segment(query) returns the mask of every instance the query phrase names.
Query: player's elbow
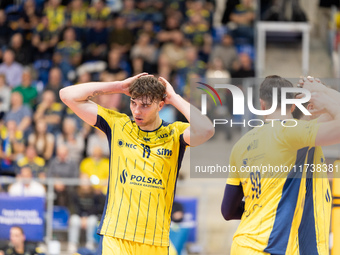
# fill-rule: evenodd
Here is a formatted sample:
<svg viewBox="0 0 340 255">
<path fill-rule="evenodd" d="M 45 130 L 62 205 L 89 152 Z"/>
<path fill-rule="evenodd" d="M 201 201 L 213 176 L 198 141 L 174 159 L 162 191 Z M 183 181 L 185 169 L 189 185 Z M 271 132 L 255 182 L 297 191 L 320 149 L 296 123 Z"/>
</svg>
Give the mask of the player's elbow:
<svg viewBox="0 0 340 255">
<path fill-rule="evenodd" d="M 232 215 L 227 209 L 226 211 L 226 207 L 225 209 L 223 205 L 221 207 L 221 213 L 223 217 L 226 221 L 229 221 L 233 219 Z"/>
<path fill-rule="evenodd" d="M 59 92 L 59 96 L 62 101 L 62 102 L 66 103 L 67 101 L 67 94 L 68 94 L 66 90 L 66 88 L 62 88 Z"/>
<path fill-rule="evenodd" d="M 202 134 L 202 135 L 205 139 L 206 141 L 208 140 L 214 135 L 215 131 L 214 127 L 211 125 L 210 125 L 206 127 L 201 130 Z"/>
</svg>

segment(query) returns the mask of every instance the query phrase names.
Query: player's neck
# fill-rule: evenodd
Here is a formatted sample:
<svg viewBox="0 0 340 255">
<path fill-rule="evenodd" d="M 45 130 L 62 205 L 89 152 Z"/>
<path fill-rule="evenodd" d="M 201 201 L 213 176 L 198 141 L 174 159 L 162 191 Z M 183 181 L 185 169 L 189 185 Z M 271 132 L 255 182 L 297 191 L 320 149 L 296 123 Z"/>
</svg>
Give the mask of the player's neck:
<svg viewBox="0 0 340 255">
<path fill-rule="evenodd" d="M 162 119 L 158 116 L 160 115 L 158 115 L 155 120 L 155 121 L 149 124 L 150 125 L 143 126 L 139 126 L 140 129 L 144 131 L 153 131 L 159 128 L 162 123 Z"/>
<path fill-rule="evenodd" d="M 293 118 L 291 113 L 289 112 L 288 111 L 286 115 L 282 115 L 281 113 L 281 109 L 277 109 L 276 111 L 269 115 L 265 116 L 264 115 L 265 120 L 273 120 L 271 119 L 280 120 L 291 119 Z"/>
</svg>

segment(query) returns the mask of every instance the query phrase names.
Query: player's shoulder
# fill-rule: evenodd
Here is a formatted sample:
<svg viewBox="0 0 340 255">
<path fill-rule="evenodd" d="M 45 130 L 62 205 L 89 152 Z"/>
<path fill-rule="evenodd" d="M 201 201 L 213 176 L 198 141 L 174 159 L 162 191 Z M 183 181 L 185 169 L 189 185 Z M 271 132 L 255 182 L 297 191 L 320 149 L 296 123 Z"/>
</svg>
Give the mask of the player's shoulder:
<svg viewBox="0 0 340 255">
<path fill-rule="evenodd" d="M 114 109 L 109 109 L 102 106 L 98 105 L 98 112 L 97 114 L 105 119 L 108 118 L 113 118 L 111 117 L 120 118 L 129 118 L 125 113 L 121 113 L 117 111 Z"/>
<path fill-rule="evenodd" d="M 163 127 L 167 127 L 171 129 L 183 130 L 184 131 L 188 126 L 189 128 L 190 124 L 185 122 L 180 121 L 176 121 L 171 123 L 169 122 L 163 121 L 162 125 Z"/>
</svg>

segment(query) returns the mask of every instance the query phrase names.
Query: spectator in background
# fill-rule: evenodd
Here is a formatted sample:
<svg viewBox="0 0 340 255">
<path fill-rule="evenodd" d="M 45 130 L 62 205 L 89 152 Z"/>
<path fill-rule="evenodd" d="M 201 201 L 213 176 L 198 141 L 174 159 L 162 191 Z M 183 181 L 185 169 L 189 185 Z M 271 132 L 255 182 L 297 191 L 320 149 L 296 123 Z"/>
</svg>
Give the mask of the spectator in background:
<svg viewBox="0 0 340 255">
<path fill-rule="evenodd" d="M 2 9 L 0 9 L 0 59 L 1 57 L 1 50 L 3 46 L 7 46 L 8 42 L 9 39 L 12 32 L 10 27 L 9 26 L 7 19 L 7 17 L 5 11 Z"/>
<path fill-rule="evenodd" d="M 17 166 L 16 161 L 22 157 L 25 149 L 23 132 L 17 129 L 17 123 L 13 120 L 9 120 L 5 126 L 0 127 L 0 169 L 2 174 L 16 175 L 17 170 Z"/>
<path fill-rule="evenodd" d="M 215 82 L 213 82 L 213 79 L 219 78 L 228 79 L 231 77 L 229 72 L 224 67 L 222 59 L 218 57 L 217 57 L 215 58 L 214 58 L 209 67 L 206 73 L 206 76 L 208 84 L 215 84 Z"/>
<path fill-rule="evenodd" d="M 239 54 L 239 61 L 235 62 L 233 66 L 233 71 L 232 69 L 231 74 L 232 78 L 238 78 L 255 77 L 255 71 L 254 71 L 252 59 L 250 57 L 247 53 L 243 53 Z"/>
<path fill-rule="evenodd" d="M 188 10 L 186 12 L 186 17 L 190 18 L 191 17 L 196 14 L 200 14 L 200 16 L 204 18 L 208 24 L 211 24 L 212 22 L 211 6 L 208 6 L 206 1 L 189 1 L 187 2 L 188 6 Z"/>
<path fill-rule="evenodd" d="M 182 29 L 183 32 L 186 38 L 196 46 L 201 47 L 204 43 L 204 35 L 209 32 L 209 25 L 207 21 L 198 13 L 193 13 L 190 17 L 188 21 L 183 24 Z"/>
<path fill-rule="evenodd" d="M 108 31 L 105 25 L 105 21 L 101 19 L 98 19 L 93 21 L 93 26 L 87 30 L 86 35 L 85 61 L 94 60 L 102 60 L 102 61 L 106 60 L 108 47 L 107 49 L 108 33 Z"/>
<path fill-rule="evenodd" d="M 7 49 L 4 53 L 3 58 L 3 62 L 0 66 L 0 74 L 3 73 L 6 77 L 6 81 L 9 86 L 13 88 L 17 86 L 21 83 L 23 69 L 22 65 L 14 61 L 15 57 L 14 53 L 11 49 Z"/>
<path fill-rule="evenodd" d="M 84 8 L 83 0 L 72 0 L 69 5 L 69 10 L 67 13 L 67 26 L 69 27 L 73 27 L 75 31 L 77 41 L 83 41 L 84 37 L 84 33 L 87 25 L 88 17 L 87 11 L 85 7 Z"/>
<path fill-rule="evenodd" d="M 106 6 L 105 0 L 95 0 L 91 1 L 92 5 L 89 9 L 88 11 L 89 17 L 91 21 L 90 26 L 91 28 L 93 25 L 93 21 L 100 19 L 107 21 L 109 20 L 111 12 L 110 8 Z"/>
<path fill-rule="evenodd" d="M 44 59 L 51 59 L 53 54 L 53 50 L 56 45 L 58 42 L 58 31 L 51 31 L 49 27 L 49 21 L 47 16 L 43 16 L 40 22 L 35 29 L 33 33 L 32 44 L 34 48 L 34 58 L 35 60 Z"/>
<path fill-rule="evenodd" d="M 34 108 L 37 102 L 36 101 L 38 94 L 37 90 L 34 86 L 33 88 L 31 73 L 31 71 L 29 68 L 25 68 L 22 75 L 22 83 L 18 86 L 13 89 L 13 92 L 18 92 L 22 95 L 23 99 L 23 103 L 28 106 L 32 109 Z"/>
<path fill-rule="evenodd" d="M 102 145 L 96 145 L 91 151 L 90 157 L 85 158 L 81 161 L 80 168 L 80 173 L 85 174 L 90 178 L 92 185 L 93 183 L 93 188 L 99 192 L 96 193 L 101 193 L 106 194 L 107 190 L 107 184 L 109 176 L 109 159 L 105 157 L 103 157 Z"/>
<path fill-rule="evenodd" d="M 63 28 L 66 22 L 66 10 L 65 6 L 61 6 L 61 0 L 49 0 L 45 5 L 45 7 L 43 11 L 43 14 L 48 17 L 49 23 L 49 31 L 54 32 L 61 31 Z"/>
<path fill-rule="evenodd" d="M 213 63 L 214 59 L 219 58 L 221 59 L 223 64 L 223 68 L 229 71 L 232 69 L 232 64 L 233 66 L 234 62 L 238 60 L 238 57 L 236 47 L 234 46 L 232 37 L 228 34 L 224 34 L 221 41 L 221 44 L 219 44 L 214 47 L 210 56 L 209 63 Z"/>
<path fill-rule="evenodd" d="M 11 89 L 7 86 L 6 81 L 5 75 L 4 74 L 0 74 L 0 121 L 2 120 L 5 114 L 9 111 L 10 107 Z"/>
<path fill-rule="evenodd" d="M 51 160 L 48 167 L 48 178 L 79 178 L 79 170 L 78 166 L 76 162 L 72 161 L 68 155 L 69 153 L 68 149 L 65 145 L 57 146 L 57 150 L 56 157 Z M 61 181 L 57 181 L 54 186 L 54 190 L 56 194 L 55 199 L 55 205 L 68 206 L 70 201 L 69 200 L 72 192 L 72 188 L 67 188 Z"/>
<path fill-rule="evenodd" d="M 27 166 L 31 169 L 33 178 L 45 179 L 46 177 L 45 164 L 45 160 L 37 155 L 37 154 L 36 150 L 34 146 L 28 146 L 26 149 L 25 157 L 22 158 L 18 160 L 17 164 L 19 168 L 21 168 Z"/>
<path fill-rule="evenodd" d="M 30 44 L 24 45 L 24 41 L 23 37 L 21 33 L 14 33 L 16 34 L 12 35 L 10 43 L 10 49 L 14 52 L 15 56 L 15 61 L 23 66 L 31 64 L 33 59 L 32 52 L 32 48 Z"/>
<path fill-rule="evenodd" d="M 230 15 L 230 21 L 234 23 L 235 28 L 231 29 L 231 33 L 232 37 L 236 40 L 241 39 L 246 39 L 245 43 L 253 44 L 254 36 L 254 30 L 253 23 L 255 19 L 255 13 L 253 5 L 253 0 L 241 0 L 239 4 L 235 6 L 235 7 L 231 14 Z"/>
<path fill-rule="evenodd" d="M 150 39 L 150 43 L 156 46 L 157 45 L 156 36 L 157 35 L 154 27 L 155 27 L 154 23 L 150 20 L 145 20 L 142 25 L 141 29 L 139 29 L 137 33 L 137 37 L 140 37 L 141 34 L 148 34 L 148 35 Z"/>
<path fill-rule="evenodd" d="M 115 49 L 111 49 L 108 55 L 108 64 L 106 70 L 102 73 L 101 78 L 103 80 L 108 80 L 115 81 L 122 80 L 126 79 L 128 75 L 126 71 L 121 67 L 123 66 L 127 66 L 126 62 L 122 60 L 120 51 Z M 108 77 L 106 78 L 102 77 L 104 76 Z M 78 82 L 81 83 L 83 82 Z"/>
<path fill-rule="evenodd" d="M 178 66 L 177 67 L 178 71 L 177 74 L 179 79 L 178 88 L 177 87 L 178 91 L 182 96 L 186 91 L 185 90 L 190 78 L 201 77 L 205 74 L 205 70 L 206 64 L 202 61 L 198 59 L 198 52 L 196 47 L 192 46 L 186 48 L 186 50 L 185 59 L 178 62 Z"/>
<path fill-rule="evenodd" d="M 6 113 L 4 120 L 7 122 L 11 120 L 15 120 L 17 127 L 17 129 L 23 132 L 24 134 L 30 131 L 31 126 L 32 122 L 32 110 L 27 106 L 23 104 L 23 99 L 22 95 L 18 92 L 13 92 L 11 95 L 11 106 L 10 111 Z"/>
<path fill-rule="evenodd" d="M 148 73 L 156 73 L 157 49 L 150 41 L 150 36 L 146 33 L 142 33 L 138 39 L 136 44 L 132 47 L 131 52 L 131 56 L 133 68 L 133 72 L 136 74 L 140 73 L 144 71 Z"/>
<path fill-rule="evenodd" d="M 17 177 L 17 181 L 11 185 L 9 186 L 8 193 L 11 196 L 24 196 L 31 197 L 29 196 L 36 197 L 45 197 L 46 195 L 46 191 L 43 185 L 38 182 L 34 180 L 31 180 L 33 176 L 32 173 L 31 168 L 27 166 L 20 168 L 20 173 Z"/>
<path fill-rule="evenodd" d="M 178 30 L 171 32 L 171 42 L 167 43 L 166 43 L 161 47 L 158 65 L 159 74 L 166 79 L 170 79 L 170 74 L 177 69 L 179 62 L 185 60 L 184 37 L 183 33 L 179 30 Z"/>
<path fill-rule="evenodd" d="M 84 141 L 84 137 L 78 134 L 77 129 L 76 121 L 72 118 L 65 118 L 63 121 L 62 129 L 62 133 L 59 134 L 56 139 L 58 147 L 62 145 L 66 146 L 67 147 L 69 152 L 68 155 L 70 159 L 78 164 L 80 163 L 85 146 Z"/>
<path fill-rule="evenodd" d="M 123 17 L 119 16 L 115 18 L 114 23 L 114 29 L 110 32 L 109 37 L 109 44 L 111 49 L 117 49 L 123 54 L 126 56 L 128 55 L 132 46 L 134 42 L 134 37 L 132 31 L 129 30 L 126 26 L 126 19 Z"/>
<path fill-rule="evenodd" d="M 44 90 L 47 91 L 51 91 L 53 92 L 55 96 L 56 102 L 61 102 L 59 95 L 59 90 L 64 87 L 63 84 L 63 79 L 61 69 L 57 67 L 53 67 L 49 72 L 48 82 L 45 87 Z"/>
<path fill-rule="evenodd" d="M 23 5 L 23 9 L 20 15 L 19 21 L 19 25 L 25 37 L 24 38 L 25 40 L 30 41 L 31 39 L 32 34 L 33 30 L 37 27 L 40 21 L 41 12 L 35 3 L 35 0 L 26 0 Z"/>
<path fill-rule="evenodd" d="M 53 55 L 53 62 L 60 67 L 62 71 L 64 79 L 67 80 L 69 72 L 75 69 L 81 63 L 82 57 L 82 46 L 80 42 L 76 40 L 76 36 L 75 31 L 71 26 L 64 31 L 63 37 L 63 41 L 59 42 L 56 47 L 55 53 Z"/>
<path fill-rule="evenodd" d="M 126 19 L 126 24 L 129 30 L 135 32 L 140 28 L 142 24 L 142 20 L 141 20 L 138 12 L 136 8 L 135 7 L 135 1 L 133 0 L 124 0 L 123 4 L 123 8 L 121 12 L 120 11 L 120 15 Z"/>
<path fill-rule="evenodd" d="M 57 134 L 58 133 L 60 129 L 61 117 L 63 109 L 63 106 L 55 100 L 55 95 L 53 91 L 48 90 L 44 92 L 43 93 L 42 98 L 42 102 L 38 105 L 34 115 L 34 120 L 36 123 L 43 119 L 47 124 L 47 131 L 53 134 Z"/>
<path fill-rule="evenodd" d="M 161 44 L 171 41 L 173 37 L 173 33 L 171 32 L 175 32 L 179 30 L 180 30 L 180 26 L 182 22 L 183 17 L 181 13 L 177 11 L 171 11 L 167 16 L 165 21 L 165 25 L 164 25 L 162 30 L 161 31 L 157 33 L 157 39 Z"/>
<path fill-rule="evenodd" d="M 35 245 L 31 244 L 26 244 L 25 242 L 26 238 L 23 229 L 19 226 L 12 226 L 10 229 L 10 243 L 5 247 L 0 249 L 0 255 L 17 255 L 21 254 L 28 255 L 36 255 L 40 254 L 37 249 Z"/>
<path fill-rule="evenodd" d="M 45 120 L 41 119 L 35 123 L 35 131 L 29 135 L 28 139 L 28 143 L 30 146 L 34 146 L 38 156 L 43 158 L 45 161 L 49 161 L 53 155 L 55 143 L 55 139 L 53 134 L 47 132 L 47 124 Z"/>
<path fill-rule="evenodd" d="M 95 128 L 93 133 L 89 135 L 88 139 L 87 144 L 86 154 L 89 156 L 94 154 L 94 151 L 96 147 L 100 147 L 103 157 L 109 157 L 110 153 L 108 142 L 106 137 L 104 133 L 101 131 Z"/>
<path fill-rule="evenodd" d="M 69 241 L 68 248 L 68 252 L 76 252 L 79 244 L 80 236 L 80 230 L 85 228 L 86 232 L 86 248 L 93 251 L 95 247 L 94 233 L 95 233 L 98 220 L 97 214 L 101 211 L 101 198 L 102 194 L 96 194 L 90 184 L 90 181 L 86 175 L 81 175 L 81 183 L 76 192 L 72 193 L 72 204 L 76 212 L 70 216 L 69 224 L 68 241 Z"/>
</svg>

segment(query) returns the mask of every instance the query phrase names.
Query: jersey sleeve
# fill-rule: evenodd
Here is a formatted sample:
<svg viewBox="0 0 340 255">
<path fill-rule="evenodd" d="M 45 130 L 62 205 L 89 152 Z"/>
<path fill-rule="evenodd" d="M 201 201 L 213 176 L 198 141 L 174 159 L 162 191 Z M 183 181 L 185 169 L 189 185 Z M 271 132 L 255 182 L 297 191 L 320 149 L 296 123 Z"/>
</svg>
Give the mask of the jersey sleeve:
<svg viewBox="0 0 340 255">
<path fill-rule="evenodd" d="M 229 171 L 228 178 L 226 183 L 230 185 L 232 185 L 239 186 L 241 182 L 238 171 L 239 171 L 238 167 L 236 163 L 235 154 L 235 147 L 234 147 L 231 153 L 229 161 Z"/>
<path fill-rule="evenodd" d="M 320 123 L 317 123 L 317 120 L 313 120 L 311 121 L 298 121 L 296 126 L 294 127 L 288 127 L 284 129 L 282 138 L 292 147 L 296 149 L 306 147 L 314 147 L 315 145 L 316 136 L 320 126 Z"/>
<path fill-rule="evenodd" d="M 96 123 L 97 124 L 93 125 L 102 131 L 106 134 L 110 134 L 111 130 L 111 128 L 114 124 L 116 122 L 120 119 L 124 117 L 128 117 L 125 115 L 113 110 L 107 109 L 99 105 L 98 104 L 98 108 L 97 119 Z"/>
<path fill-rule="evenodd" d="M 183 132 L 191 125 L 188 123 L 178 121 L 176 122 L 175 123 L 177 128 L 179 132 L 179 134 L 183 134 Z"/>
<path fill-rule="evenodd" d="M 179 139 L 181 146 L 187 147 L 185 146 L 189 146 L 184 140 L 183 134 L 186 128 L 187 128 L 191 125 L 188 123 L 181 122 L 177 121 L 179 122 L 175 122 L 177 128 L 180 135 L 180 141 Z"/>
</svg>

